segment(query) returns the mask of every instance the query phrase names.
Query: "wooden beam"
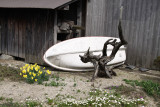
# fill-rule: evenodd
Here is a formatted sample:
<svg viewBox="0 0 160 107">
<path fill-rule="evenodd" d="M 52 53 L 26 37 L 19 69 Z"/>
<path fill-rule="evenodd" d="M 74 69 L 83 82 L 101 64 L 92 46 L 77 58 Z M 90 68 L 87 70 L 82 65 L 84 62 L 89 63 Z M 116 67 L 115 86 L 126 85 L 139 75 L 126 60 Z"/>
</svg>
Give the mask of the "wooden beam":
<svg viewBox="0 0 160 107">
<path fill-rule="evenodd" d="M 54 38 L 53 36 L 54 40 L 54 44 L 58 43 L 57 42 L 57 10 L 55 8 L 54 21 L 54 36 L 53 34 Z"/>
<path fill-rule="evenodd" d="M 82 26 L 82 0 L 80 0 L 77 8 L 77 24 L 78 26 Z M 81 30 L 80 29 L 79 36 L 82 36 Z"/>
<path fill-rule="evenodd" d="M 2 52 L 1 47 L 2 45 L 1 42 L 2 44 L 1 39 L 1 17 L 0 20 L 0 56 Z"/>
</svg>

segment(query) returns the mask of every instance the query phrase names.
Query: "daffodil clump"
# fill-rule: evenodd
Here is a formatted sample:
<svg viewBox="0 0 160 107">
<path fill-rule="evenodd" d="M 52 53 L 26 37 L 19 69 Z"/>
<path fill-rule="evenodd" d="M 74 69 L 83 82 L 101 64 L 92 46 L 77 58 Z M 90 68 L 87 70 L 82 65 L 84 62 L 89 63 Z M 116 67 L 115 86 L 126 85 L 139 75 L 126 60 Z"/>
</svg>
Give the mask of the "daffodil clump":
<svg viewBox="0 0 160 107">
<path fill-rule="evenodd" d="M 45 66 L 42 70 L 41 67 L 36 64 L 32 65 L 31 63 L 31 65 L 27 64 L 19 69 L 21 70 L 20 74 L 21 76 L 26 79 L 27 83 L 31 83 L 38 82 L 40 84 L 44 81 L 48 81 L 49 80 L 49 76 L 51 73 L 51 71 L 47 70 L 45 70 Z"/>
</svg>

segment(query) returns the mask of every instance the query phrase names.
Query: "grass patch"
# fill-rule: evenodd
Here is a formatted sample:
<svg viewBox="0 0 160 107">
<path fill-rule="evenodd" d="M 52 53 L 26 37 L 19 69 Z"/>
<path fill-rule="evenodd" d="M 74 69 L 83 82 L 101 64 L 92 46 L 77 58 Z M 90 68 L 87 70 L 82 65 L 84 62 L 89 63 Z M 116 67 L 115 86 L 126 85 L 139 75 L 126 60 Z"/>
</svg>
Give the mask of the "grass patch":
<svg viewBox="0 0 160 107">
<path fill-rule="evenodd" d="M 102 93 L 102 91 L 98 89 L 96 89 L 89 92 L 90 97 L 91 96 L 100 96 Z"/>
<path fill-rule="evenodd" d="M 118 96 L 123 95 L 129 98 L 145 98 L 146 96 L 144 92 L 140 90 L 137 90 L 134 86 L 134 88 L 129 86 L 121 85 L 119 86 L 111 86 L 106 88 L 106 89 L 111 90 L 113 91 L 114 95 Z"/>
<path fill-rule="evenodd" d="M 13 99 L 12 98 L 8 98 L 0 97 L 2 100 L 3 98 L 3 102 L 0 103 L 0 107 L 42 107 L 42 104 L 37 101 L 30 100 L 25 102 L 26 103 L 13 102 Z M 1 99 L 0 101 L 2 101 Z"/>
<path fill-rule="evenodd" d="M 147 80 L 143 81 L 145 80 L 141 81 L 135 80 L 130 80 L 124 79 L 123 82 L 124 80 L 126 84 L 130 84 L 132 86 L 138 86 L 142 87 L 143 90 L 149 95 L 154 97 L 155 98 L 160 98 L 160 84 L 154 82 L 150 80 Z"/>
<path fill-rule="evenodd" d="M 0 97 L 0 101 L 3 101 L 5 98 L 4 97 Z"/>
<path fill-rule="evenodd" d="M 80 93 L 82 91 L 79 89 L 78 88 L 77 93 Z"/>
<path fill-rule="evenodd" d="M 61 86 L 65 86 L 67 84 L 63 83 L 62 83 L 58 81 L 53 80 L 49 83 L 45 83 L 45 86 L 55 86 L 56 87 Z"/>
<path fill-rule="evenodd" d="M 105 107 L 113 107 L 111 106 L 116 107 L 137 107 L 141 105 L 145 105 L 145 102 L 143 98 L 137 99 L 127 99 L 120 96 L 119 97 L 114 95 L 114 94 L 106 92 L 106 89 L 105 91 L 103 90 L 95 89 L 97 90 L 93 90 L 88 93 L 90 96 L 88 98 L 84 99 L 77 100 L 77 99 L 70 97 L 57 98 L 59 99 L 59 101 L 55 100 L 57 102 L 53 103 L 57 105 L 55 106 L 62 107 L 102 107 L 100 106 Z"/>
<path fill-rule="evenodd" d="M 25 103 L 26 105 L 24 106 L 29 107 L 42 107 L 42 106 L 39 102 L 35 101 L 26 101 Z"/>
<path fill-rule="evenodd" d="M 1 100 L 0 101 L 3 101 L 5 103 L 0 104 L 0 107 L 22 107 L 23 105 L 17 102 L 14 103 L 12 98 L 7 98 L 5 99 L 4 97 L 0 97 Z"/>
<path fill-rule="evenodd" d="M 0 107 L 24 107 L 24 105 L 22 104 L 20 104 L 16 102 L 16 103 L 11 102 L 7 102 L 3 104 L 0 104 Z M 26 105 L 26 107 L 27 107 L 27 106 Z"/>
<path fill-rule="evenodd" d="M 52 74 L 51 79 L 52 77 L 52 81 L 49 83 L 45 83 L 45 86 L 55 86 L 56 87 L 61 86 L 65 86 L 66 84 L 62 82 L 60 82 L 60 80 L 63 81 L 65 80 L 59 77 L 59 75 L 53 74 Z"/>
<path fill-rule="evenodd" d="M 55 74 L 54 74 L 50 77 L 56 80 L 57 81 L 59 81 L 60 80 L 59 73 Z"/>
<path fill-rule="evenodd" d="M 74 82 L 73 87 L 76 87 L 78 85 L 75 83 Z"/>
<path fill-rule="evenodd" d="M 53 103 L 53 99 L 49 98 L 47 98 L 47 103 L 48 105 L 52 105 Z"/>
<path fill-rule="evenodd" d="M 6 78 L 9 79 L 13 81 L 19 81 L 24 80 L 20 75 L 19 77 L 20 70 L 18 69 L 5 66 L 0 65 L 0 81 L 3 81 L 5 77 Z"/>
</svg>

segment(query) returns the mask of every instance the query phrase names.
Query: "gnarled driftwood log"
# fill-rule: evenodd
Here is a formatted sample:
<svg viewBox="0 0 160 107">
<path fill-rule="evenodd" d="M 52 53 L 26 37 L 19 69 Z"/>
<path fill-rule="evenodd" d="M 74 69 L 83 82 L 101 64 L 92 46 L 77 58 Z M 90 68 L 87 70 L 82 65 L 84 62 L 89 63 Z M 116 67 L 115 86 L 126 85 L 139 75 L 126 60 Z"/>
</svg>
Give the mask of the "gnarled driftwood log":
<svg viewBox="0 0 160 107">
<path fill-rule="evenodd" d="M 118 29 L 119 33 L 120 42 L 117 42 L 116 39 L 110 39 L 105 42 L 103 48 L 102 52 L 102 56 L 98 55 L 92 55 L 94 54 L 89 51 L 90 47 L 88 50 L 82 57 L 80 54 L 81 61 L 85 63 L 89 62 L 93 63 L 95 71 L 92 77 L 91 81 L 93 81 L 97 75 L 108 76 L 106 77 L 112 78 L 112 75 L 116 76 L 116 74 L 113 70 L 113 68 L 114 67 L 110 66 L 111 67 L 107 66 L 107 63 L 114 59 L 115 56 L 117 52 L 122 45 L 126 45 L 127 44 L 127 40 L 126 42 L 123 36 L 121 24 L 121 21 L 119 21 Z M 108 45 L 112 45 L 113 47 L 113 49 L 110 55 L 108 57 L 106 50 L 107 52 L 107 47 Z"/>
</svg>

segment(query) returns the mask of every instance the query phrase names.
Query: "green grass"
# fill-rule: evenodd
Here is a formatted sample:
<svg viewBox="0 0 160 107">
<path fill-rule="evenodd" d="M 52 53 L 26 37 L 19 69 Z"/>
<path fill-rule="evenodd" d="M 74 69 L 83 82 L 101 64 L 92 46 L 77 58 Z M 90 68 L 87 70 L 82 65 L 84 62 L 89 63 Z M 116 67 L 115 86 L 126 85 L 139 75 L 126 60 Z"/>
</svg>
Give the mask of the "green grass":
<svg viewBox="0 0 160 107">
<path fill-rule="evenodd" d="M 20 71 L 19 69 L 9 67 L 0 65 L 0 81 L 2 81 L 6 78 L 11 80 L 14 81 L 22 81 L 23 80 L 24 82 L 24 79 L 19 75 Z"/>
<path fill-rule="evenodd" d="M 1 100 L 0 100 L 0 107 L 42 107 L 42 105 L 38 101 L 27 101 L 25 103 L 13 102 L 13 99 L 12 98 L 4 98 L 4 97 L 0 97 L 1 98 Z M 1 102 L 2 100 L 3 102 Z M 3 99 L 3 100 L 2 99 Z"/>
<path fill-rule="evenodd" d="M 64 86 L 67 85 L 63 82 L 60 82 L 65 80 L 56 75 L 53 75 L 51 76 L 52 80 L 50 83 L 45 83 L 45 86 L 55 86 L 56 87 L 60 86 Z"/>
<path fill-rule="evenodd" d="M 4 97 L 0 97 L 0 101 L 3 101 L 5 98 Z"/>
<path fill-rule="evenodd" d="M 108 90 L 110 90 L 114 92 L 114 95 L 119 96 L 121 95 L 132 98 L 145 98 L 146 96 L 144 92 L 139 90 L 138 92 L 135 87 L 128 86 L 124 85 L 119 85 L 121 86 L 112 86 L 105 88 Z"/>
<path fill-rule="evenodd" d="M 100 96 L 102 93 L 103 92 L 98 89 L 96 89 L 89 92 L 90 97 L 91 96 Z"/>
<path fill-rule="evenodd" d="M 9 102 L 5 102 L 7 103 L 0 104 L 0 107 L 25 107 L 25 106 L 16 102 L 17 103 Z M 27 106 L 26 105 L 26 107 L 27 107 Z"/>
<path fill-rule="evenodd" d="M 76 87 L 77 85 L 77 83 L 75 83 L 74 82 L 73 87 Z"/>
<path fill-rule="evenodd" d="M 57 80 L 58 81 L 60 79 L 59 74 L 55 74 L 50 77 L 53 78 Z"/>
<path fill-rule="evenodd" d="M 52 105 L 53 103 L 53 99 L 49 98 L 47 98 L 47 103 L 48 105 Z"/>
<path fill-rule="evenodd" d="M 60 81 L 65 81 L 65 79 L 59 77 L 59 73 L 55 74 L 53 74 L 51 75 L 52 81 L 49 83 L 45 83 L 45 86 L 55 86 L 56 87 L 61 86 L 65 86 L 66 84 Z"/>
<path fill-rule="evenodd" d="M 13 103 L 13 99 L 12 98 L 8 98 L 0 97 L 1 101 L 0 99 L 0 102 L 3 101 L 3 103 L 0 103 L 0 107 L 22 107 L 23 105 L 17 102 Z"/>
<path fill-rule="evenodd" d="M 80 93 L 82 91 L 79 89 L 78 88 L 77 93 Z"/>
<path fill-rule="evenodd" d="M 86 82 L 90 82 L 90 80 L 86 80 Z"/>
<path fill-rule="evenodd" d="M 103 90 L 102 90 L 97 89 L 93 90 L 88 93 L 90 96 L 87 98 L 82 99 L 81 97 L 81 99 L 77 99 L 70 97 L 64 97 L 66 96 L 59 98 L 59 101 L 55 100 L 57 102 L 53 103 L 55 104 L 59 107 L 101 107 L 99 106 L 106 107 L 113 107 L 111 106 L 116 107 L 137 107 L 141 105 L 145 105 L 145 102 L 143 98 L 139 99 L 127 99 L 120 96 L 119 97 L 114 95 L 113 93 L 109 93 Z"/>
<path fill-rule="evenodd" d="M 149 95 L 154 97 L 155 98 L 160 98 L 160 84 L 152 81 L 150 80 L 145 80 L 141 81 L 135 80 L 130 80 L 124 79 L 123 82 L 124 80 L 126 84 L 130 84 L 132 86 L 138 86 L 142 87 L 143 90 Z"/>
<path fill-rule="evenodd" d="M 25 104 L 26 107 L 42 107 L 42 106 L 39 102 L 35 101 L 26 101 Z"/>
<path fill-rule="evenodd" d="M 45 83 L 45 86 L 55 86 L 56 87 L 61 86 L 65 86 L 65 84 L 57 81 L 52 80 L 50 83 Z"/>
</svg>

